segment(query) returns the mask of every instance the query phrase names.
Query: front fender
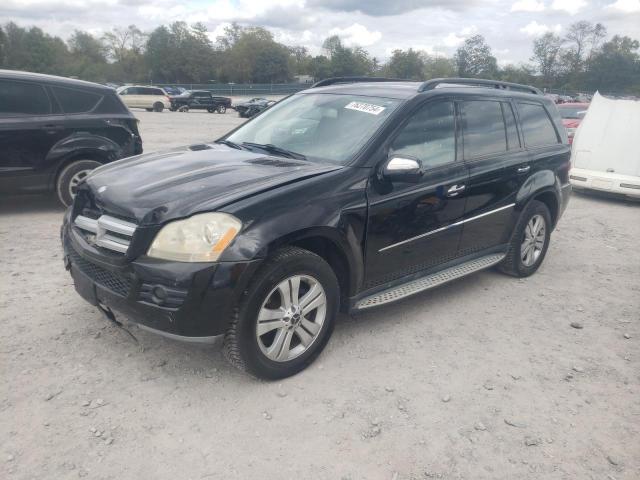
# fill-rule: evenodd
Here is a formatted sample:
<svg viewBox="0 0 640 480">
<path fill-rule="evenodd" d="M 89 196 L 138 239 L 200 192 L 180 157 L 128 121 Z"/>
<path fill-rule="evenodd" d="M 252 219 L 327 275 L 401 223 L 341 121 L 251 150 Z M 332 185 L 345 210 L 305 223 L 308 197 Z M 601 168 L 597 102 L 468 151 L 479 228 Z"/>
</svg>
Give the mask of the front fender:
<svg viewBox="0 0 640 480">
<path fill-rule="evenodd" d="M 367 202 L 365 191 L 367 170 L 347 168 L 321 175 L 254 196 L 222 209 L 240 219 L 244 226 L 242 231 L 221 257 L 220 261 L 231 261 L 250 260 L 267 257 L 278 247 L 312 238 L 320 238 L 331 243 L 348 265 L 351 292 L 358 290 L 364 274 L 364 254 L 362 248 L 366 226 Z"/>
</svg>

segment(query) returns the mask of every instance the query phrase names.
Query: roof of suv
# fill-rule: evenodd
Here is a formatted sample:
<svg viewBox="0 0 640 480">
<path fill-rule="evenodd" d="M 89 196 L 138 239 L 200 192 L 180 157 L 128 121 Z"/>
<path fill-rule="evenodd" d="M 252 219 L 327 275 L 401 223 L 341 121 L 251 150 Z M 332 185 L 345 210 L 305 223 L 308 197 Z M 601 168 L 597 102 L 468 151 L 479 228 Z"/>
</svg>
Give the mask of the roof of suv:
<svg viewBox="0 0 640 480">
<path fill-rule="evenodd" d="M 52 83 L 69 86 L 114 91 L 111 87 L 91 82 L 63 77 L 51 75 L 29 72 L 13 70 L 0 70 L 0 79 L 24 80 L 41 82 Z"/>
<path fill-rule="evenodd" d="M 534 97 L 544 101 L 544 95 L 533 93 L 538 89 L 524 85 L 520 85 L 497 81 L 493 84 L 486 80 L 464 79 L 438 79 L 427 82 L 373 79 L 369 81 L 363 79 L 350 82 L 346 78 L 344 82 L 337 81 L 326 85 L 313 86 L 303 92 L 331 93 L 350 94 L 354 95 L 391 98 L 398 99 L 409 99 L 419 94 L 434 91 L 441 93 L 453 93 L 486 94 L 505 96 Z M 474 81 L 482 82 L 485 84 L 474 84 Z M 424 88 L 427 84 L 433 84 L 428 88 Z M 519 89 L 512 89 L 508 87 L 516 87 Z"/>
</svg>

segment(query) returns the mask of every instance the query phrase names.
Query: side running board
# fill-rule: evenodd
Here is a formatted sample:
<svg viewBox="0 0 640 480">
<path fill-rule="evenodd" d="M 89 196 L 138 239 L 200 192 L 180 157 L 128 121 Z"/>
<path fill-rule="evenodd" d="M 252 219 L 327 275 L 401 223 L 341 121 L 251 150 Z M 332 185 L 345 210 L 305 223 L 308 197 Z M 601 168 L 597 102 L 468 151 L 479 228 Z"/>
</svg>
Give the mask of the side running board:
<svg viewBox="0 0 640 480">
<path fill-rule="evenodd" d="M 499 254 L 493 254 L 478 258 L 444 270 L 380 292 L 364 298 L 356 304 L 355 310 L 361 310 L 393 302 L 423 291 L 431 289 L 446 283 L 490 267 L 498 263 L 504 259 L 506 255 L 501 253 Z"/>
</svg>

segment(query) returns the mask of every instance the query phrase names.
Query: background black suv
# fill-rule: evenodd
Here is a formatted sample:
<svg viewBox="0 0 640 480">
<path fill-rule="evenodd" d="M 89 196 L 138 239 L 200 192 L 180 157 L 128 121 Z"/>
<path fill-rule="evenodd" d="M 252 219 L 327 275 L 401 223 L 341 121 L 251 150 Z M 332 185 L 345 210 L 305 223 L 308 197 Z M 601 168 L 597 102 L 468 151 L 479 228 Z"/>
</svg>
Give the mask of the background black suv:
<svg viewBox="0 0 640 480">
<path fill-rule="evenodd" d="M 117 159 L 142 153 L 142 143 L 137 126 L 137 120 L 121 101 L 114 90 L 102 85 L 59 77 L 23 72 L 0 70 L 0 194 L 37 193 L 55 191 L 61 202 L 67 206 L 71 203 L 78 184 L 94 168 Z"/>
<path fill-rule="evenodd" d="M 187 111 L 191 109 L 201 109 L 206 110 L 210 113 L 216 112 L 221 114 L 226 113 L 227 108 L 231 107 L 231 99 L 227 97 L 215 96 L 209 91 L 203 90 L 191 90 L 183 93 L 179 95 L 170 97 L 172 111 Z"/>
<path fill-rule="evenodd" d="M 105 166 L 86 179 L 64 221 L 62 238 L 66 265 L 71 271 L 78 293 L 113 319 L 112 309 L 144 327 L 172 337 L 199 341 L 225 334 L 225 353 L 233 364 L 261 377 L 278 378 L 300 371 L 317 356 L 329 339 L 338 310 L 356 312 L 395 301 L 492 266 L 518 278 L 534 274 L 544 259 L 552 232 L 568 202 L 571 189 L 568 177 L 570 149 L 556 106 L 535 88 L 501 82 L 455 79 L 409 82 L 333 79 L 282 100 L 218 141 Z"/>
</svg>

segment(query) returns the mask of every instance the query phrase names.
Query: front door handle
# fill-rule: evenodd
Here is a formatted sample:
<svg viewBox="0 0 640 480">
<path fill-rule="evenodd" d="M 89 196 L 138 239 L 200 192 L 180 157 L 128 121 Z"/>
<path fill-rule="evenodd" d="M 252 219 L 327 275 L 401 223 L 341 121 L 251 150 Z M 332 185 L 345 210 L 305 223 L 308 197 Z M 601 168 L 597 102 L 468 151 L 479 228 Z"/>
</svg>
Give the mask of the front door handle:
<svg viewBox="0 0 640 480">
<path fill-rule="evenodd" d="M 447 191 L 447 196 L 450 197 L 454 197 L 458 195 L 465 190 L 466 186 L 464 184 L 460 185 L 454 185 L 450 187 Z"/>
<path fill-rule="evenodd" d="M 48 133 L 52 134 L 60 131 L 64 129 L 64 125 L 54 124 L 47 124 L 42 127 L 43 130 L 47 133 Z"/>
<path fill-rule="evenodd" d="M 530 170 L 530 166 L 528 165 L 520 167 L 517 170 L 518 173 L 526 173 Z"/>
</svg>

